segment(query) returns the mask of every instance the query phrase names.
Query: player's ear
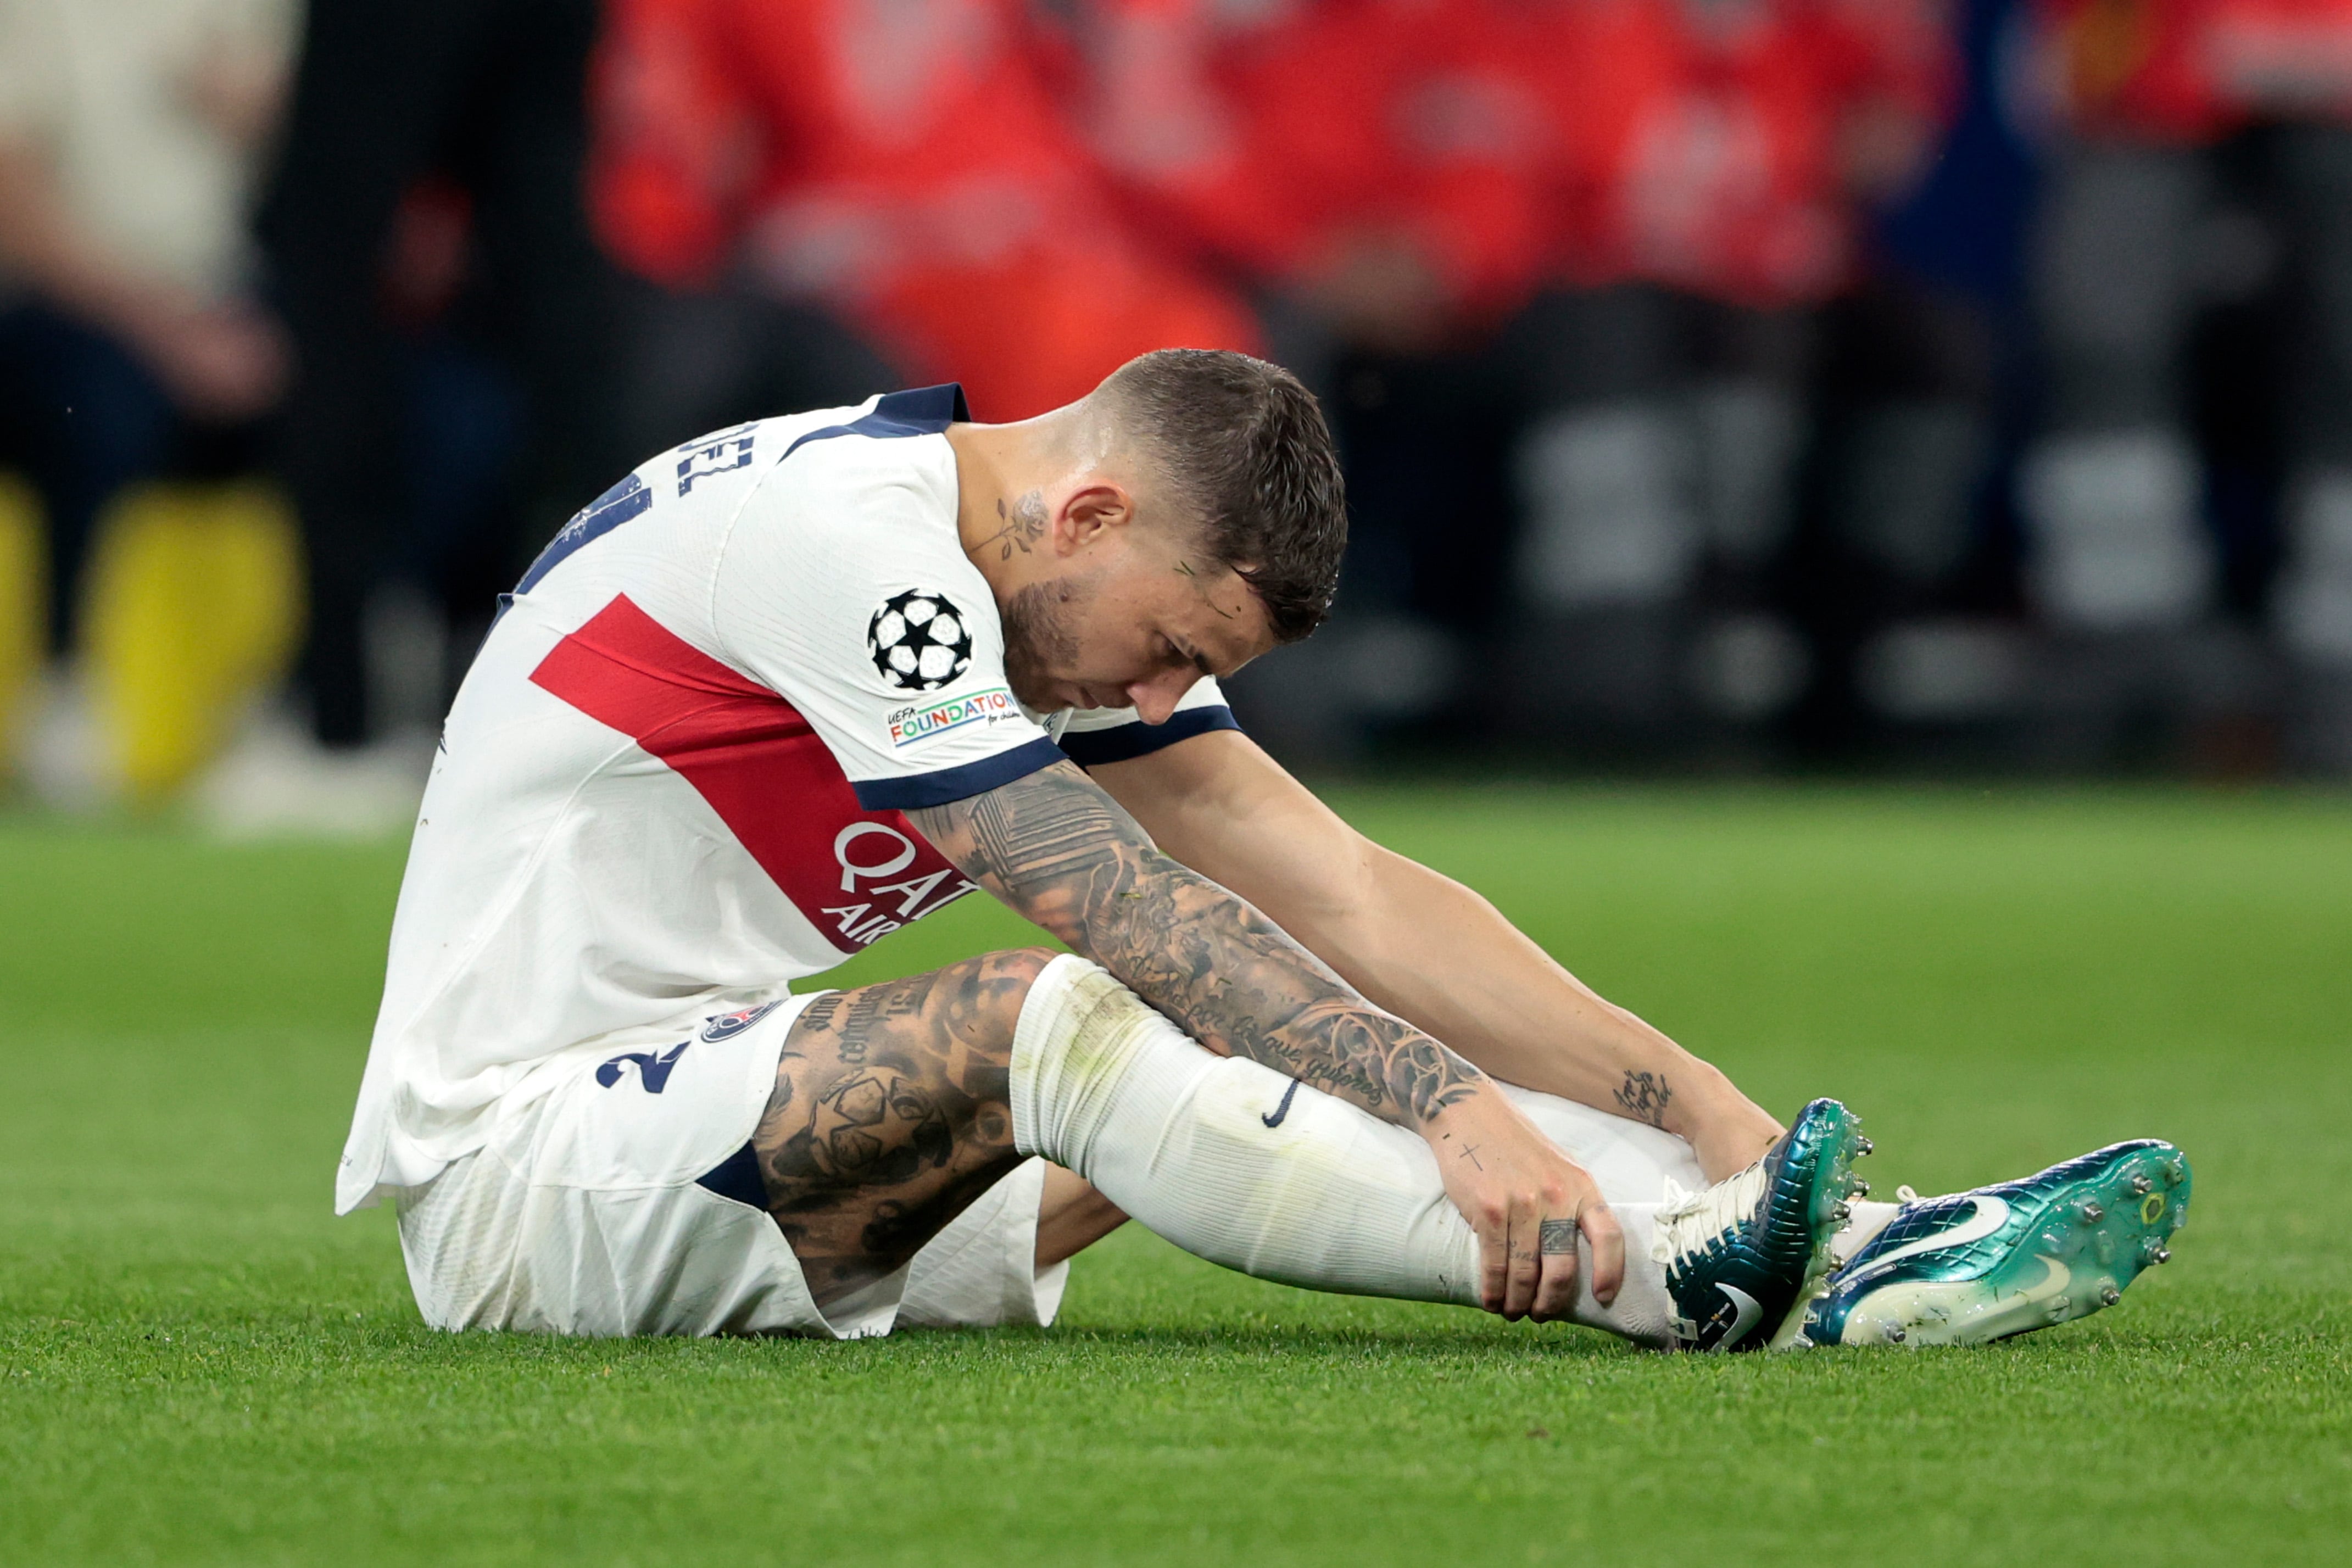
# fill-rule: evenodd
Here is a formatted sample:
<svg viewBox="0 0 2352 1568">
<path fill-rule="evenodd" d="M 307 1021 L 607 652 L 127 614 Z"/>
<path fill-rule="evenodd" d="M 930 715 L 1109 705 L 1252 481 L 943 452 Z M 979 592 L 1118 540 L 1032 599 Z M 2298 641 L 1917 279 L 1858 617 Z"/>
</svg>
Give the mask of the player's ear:
<svg viewBox="0 0 2352 1568">
<path fill-rule="evenodd" d="M 1134 502 L 1131 494 L 1123 486 L 1109 481 L 1097 481 L 1079 487 L 1066 499 L 1056 518 L 1055 541 L 1058 552 L 1067 554 L 1097 542 L 1133 520 Z"/>
</svg>

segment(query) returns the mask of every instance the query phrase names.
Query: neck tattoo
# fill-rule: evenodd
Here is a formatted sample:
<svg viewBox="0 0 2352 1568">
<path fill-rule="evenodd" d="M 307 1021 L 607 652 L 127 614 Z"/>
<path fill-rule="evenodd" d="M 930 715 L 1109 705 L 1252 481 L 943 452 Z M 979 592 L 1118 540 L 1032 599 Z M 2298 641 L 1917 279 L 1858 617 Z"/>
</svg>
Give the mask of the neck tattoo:
<svg viewBox="0 0 2352 1568">
<path fill-rule="evenodd" d="M 1008 507 L 1006 501 L 1000 497 L 995 504 L 1003 526 L 975 547 L 975 553 L 996 545 L 1000 560 L 1010 560 L 1016 549 L 1023 554 L 1030 553 L 1046 531 L 1047 517 L 1042 489 L 1032 488 Z"/>
</svg>

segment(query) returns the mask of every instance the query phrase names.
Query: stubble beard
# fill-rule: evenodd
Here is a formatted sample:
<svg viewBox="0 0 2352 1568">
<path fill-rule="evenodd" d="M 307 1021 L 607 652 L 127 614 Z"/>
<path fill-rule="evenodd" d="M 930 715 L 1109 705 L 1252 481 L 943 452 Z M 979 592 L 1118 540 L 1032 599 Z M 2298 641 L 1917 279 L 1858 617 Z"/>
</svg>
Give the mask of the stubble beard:
<svg viewBox="0 0 2352 1568">
<path fill-rule="evenodd" d="M 1091 591 L 1091 581 L 1063 580 L 1031 583 L 1016 591 L 1003 606 L 1001 620 L 1003 633 L 1007 685 L 1020 701 L 1035 710 L 1049 711 L 1063 706 L 1050 689 L 1055 682 L 1048 671 L 1073 666 L 1078 658 L 1078 639 L 1071 625 L 1073 610 Z"/>
</svg>

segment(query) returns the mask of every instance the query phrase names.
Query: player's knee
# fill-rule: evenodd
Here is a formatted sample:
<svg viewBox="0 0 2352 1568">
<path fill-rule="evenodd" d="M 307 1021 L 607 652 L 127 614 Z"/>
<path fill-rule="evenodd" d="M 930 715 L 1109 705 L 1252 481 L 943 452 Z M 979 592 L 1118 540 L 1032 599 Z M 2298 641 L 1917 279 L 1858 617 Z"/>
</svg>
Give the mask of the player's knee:
<svg viewBox="0 0 2352 1568">
<path fill-rule="evenodd" d="M 1026 947 L 986 953 L 958 966 L 976 1004 L 989 1016 L 989 1034 L 999 1039 L 1009 1052 L 1012 1037 L 1032 988 L 1058 954 L 1042 947 Z"/>
<path fill-rule="evenodd" d="M 988 978 L 992 985 L 1018 990 L 1024 998 L 1045 969 L 1059 955 L 1050 949 L 1034 946 L 996 951 L 983 956 L 977 961 L 985 967 Z"/>
</svg>

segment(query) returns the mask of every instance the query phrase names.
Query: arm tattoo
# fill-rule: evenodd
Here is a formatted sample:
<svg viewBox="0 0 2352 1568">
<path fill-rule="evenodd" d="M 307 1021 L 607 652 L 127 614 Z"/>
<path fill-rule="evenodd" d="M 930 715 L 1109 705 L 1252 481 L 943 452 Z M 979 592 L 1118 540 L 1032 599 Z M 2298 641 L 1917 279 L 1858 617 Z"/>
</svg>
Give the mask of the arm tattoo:
<svg viewBox="0 0 2352 1568">
<path fill-rule="evenodd" d="M 1015 909 L 1103 966 L 1211 1051 L 1248 1057 L 1402 1125 L 1415 1125 L 1476 1092 L 1487 1081 L 1475 1066 L 1423 1032 L 1378 1009 L 1247 903 L 1161 853 L 1132 819 L 1072 764 L 1060 763 L 983 795 L 909 813 L 918 828 L 968 875 Z"/>
<path fill-rule="evenodd" d="M 1614 1099 L 1628 1117 L 1663 1129 L 1664 1110 L 1674 1095 L 1664 1074 L 1628 1070 L 1621 1087 L 1614 1092 Z"/>
</svg>

